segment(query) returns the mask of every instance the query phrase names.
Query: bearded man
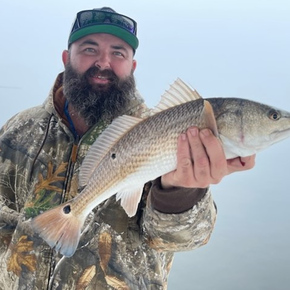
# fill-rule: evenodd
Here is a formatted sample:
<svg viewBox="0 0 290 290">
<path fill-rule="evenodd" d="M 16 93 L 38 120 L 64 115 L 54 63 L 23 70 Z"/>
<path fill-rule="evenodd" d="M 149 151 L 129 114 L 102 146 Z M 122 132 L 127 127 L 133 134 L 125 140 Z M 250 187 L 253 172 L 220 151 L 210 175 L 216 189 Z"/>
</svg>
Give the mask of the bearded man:
<svg viewBox="0 0 290 290">
<path fill-rule="evenodd" d="M 218 182 L 229 173 L 254 167 L 254 157 L 226 161 L 220 141 L 207 129 L 190 128 L 178 138 L 177 169 L 145 185 L 137 214 L 130 219 L 114 196 L 101 204 L 90 214 L 83 229 L 78 248 L 72 257 L 63 257 L 48 245 L 32 231 L 30 222 L 33 217 L 73 197 L 73 192 L 77 192 L 79 168 L 90 146 L 114 119 L 124 114 L 145 118 L 148 111 L 136 89 L 133 74 L 136 68 L 135 52 L 138 46 L 136 21 L 109 8 L 103 8 L 82 11 L 78 13 L 69 37 L 68 48 L 62 55 L 65 71 L 59 74 L 48 97 L 42 105 L 20 112 L 5 124 L 0 133 L 0 226 L 0 256 L 1 262 L 0 289 L 166 289 L 168 276 L 174 252 L 194 249 L 206 243 L 213 229 L 216 216 L 216 211 L 209 188 L 210 184 Z"/>
</svg>

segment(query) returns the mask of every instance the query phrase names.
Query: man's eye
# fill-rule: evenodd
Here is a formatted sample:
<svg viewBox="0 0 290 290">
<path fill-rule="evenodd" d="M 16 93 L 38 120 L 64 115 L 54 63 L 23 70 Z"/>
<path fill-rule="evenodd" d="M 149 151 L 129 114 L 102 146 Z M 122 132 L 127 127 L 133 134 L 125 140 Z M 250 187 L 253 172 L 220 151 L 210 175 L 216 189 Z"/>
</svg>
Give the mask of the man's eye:
<svg viewBox="0 0 290 290">
<path fill-rule="evenodd" d="M 117 51 L 116 50 L 113 54 L 117 56 L 123 56 L 123 54 L 121 52 Z"/>
<path fill-rule="evenodd" d="M 96 51 L 95 50 L 94 48 L 85 48 L 85 51 L 88 52 L 92 53 Z"/>
</svg>

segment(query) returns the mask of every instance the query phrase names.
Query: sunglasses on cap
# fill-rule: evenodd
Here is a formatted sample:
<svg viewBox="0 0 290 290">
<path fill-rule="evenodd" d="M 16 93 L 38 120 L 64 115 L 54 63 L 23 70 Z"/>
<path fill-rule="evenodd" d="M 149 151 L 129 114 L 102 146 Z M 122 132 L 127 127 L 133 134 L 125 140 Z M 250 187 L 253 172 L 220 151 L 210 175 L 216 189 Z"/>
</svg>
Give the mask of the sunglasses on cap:
<svg viewBox="0 0 290 290">
<path fill-rule="evenodd" d="M 86 26 L 90 26 L 96 24 L 110 24 L 118 26 L 122 28 L 135 35 L 137 34 L 137 23 L 132 19 L 124 15 L 119 14 L 114 12 L 110 12 L 97 9 L 92 9 L 94 10 L 86 10 L 78 12 L 76 18 L 75 22 L 72 28 L 72 32 L 77 30 Z"/>
<path fill-rule="evenodd" d="M 116 13 L 113 9 L 107 8 L 103 8 L 101 9 L 85 10 L 78 12 L 69 37 L 68 45 L 82 37 L 90 34 L 97 33 L 107 33 L 112 34 L 122 39 L 128 43 L 133 49 L 135 51 L 138 46 L 139 42 L 137 38 L 137 23 L 132 19 L 124 15 Z"/>
</svg>

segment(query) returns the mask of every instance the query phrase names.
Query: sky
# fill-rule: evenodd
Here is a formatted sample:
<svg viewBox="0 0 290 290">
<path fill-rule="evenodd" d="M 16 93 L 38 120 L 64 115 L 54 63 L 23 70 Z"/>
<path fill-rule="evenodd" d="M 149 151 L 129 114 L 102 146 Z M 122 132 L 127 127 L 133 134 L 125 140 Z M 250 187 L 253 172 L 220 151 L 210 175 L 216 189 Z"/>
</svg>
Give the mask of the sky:
<svg viewBox="0 0 290 290">
<path fill-rule="evenodd" d="M 239 97 L 257 101 L 290 111 L 290 0 L 181 0 L 177 1 L 135 0 L 78 1 L 72 0 L 41 0 L 0 0 L 0 33 L 1 37 L 0 50 L 0 127 L 13 115 L 19 111 L 43 103 L 58 73 L 63 70 L 61 55 L 67 44 L 68 35 L 76 13 L 81 10 L 109 6 L 121 13 L 134 18 L 138 23 L 138 37 L 141 44 L 136 53 L 137 67 L 135 74 L 138 89 L 143 96 L 148 106 L 152 107 L 157 104 L 164 91 L 179 77 L 196 89 L 204 97 Z M 169 278 L 168 289 L 197 290 L 288 290 L 290 283 L 290 198 L 289 193 L 290 165 L 290 139 L 274 145 L 257 155 L 255 168 L 249 171 L 233 174 L 223 179 L 221 183 L 212 187 L 212 193 L 218 208 L 218 215 L 216 225 L 209 243 L 205 246 L 193 251 L 177 253 L 173 265 Z"/>
</svg>

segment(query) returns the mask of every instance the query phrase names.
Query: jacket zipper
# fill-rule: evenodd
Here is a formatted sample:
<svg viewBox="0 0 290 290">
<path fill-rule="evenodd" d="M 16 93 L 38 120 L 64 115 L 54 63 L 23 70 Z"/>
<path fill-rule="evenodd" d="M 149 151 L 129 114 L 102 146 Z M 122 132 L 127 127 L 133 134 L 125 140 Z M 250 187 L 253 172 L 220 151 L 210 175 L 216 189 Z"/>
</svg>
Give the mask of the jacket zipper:
<svg viewBox="0 0 290 290">
<path fill-rule="evenodd" d="M 70 190 L 71 182 L 73 175 L 74 166 L 76 162 L 77 158 L 78 151 L 79 145 L 79 141 L 80 139 L 78 135 L 75 139 L 71 152 L 69 160 L 68 167 L 65 179 L 65 182 L 61 198 L 61 200 L 60 204 L 66 201 L 68 194 Z M 53 249 L 51 249 L 50 270 L 49 268 L 47 290 L 51 290 L 53 286 L 53 282 L 57 271 L 55 271 L 58 267 L 58 265 L 65 259 L 64 255 L 57 264 L 53 253 Z"/>
<path fill-rule="evenodd" d="M 71 182 L 73 175 L 74 166 L 76 162 L 78 153 L 79 143 L 79 138 L 78 136 L 75 140 L 75 141 L 72 148 L 71 153 L 69 160 L 68 167 L 65 179 L 65 182 L 62 195 L 61 202 L 61 203 L 65 202 L 68 194 L 70 190 Z"/>
</svg>

